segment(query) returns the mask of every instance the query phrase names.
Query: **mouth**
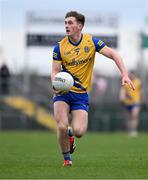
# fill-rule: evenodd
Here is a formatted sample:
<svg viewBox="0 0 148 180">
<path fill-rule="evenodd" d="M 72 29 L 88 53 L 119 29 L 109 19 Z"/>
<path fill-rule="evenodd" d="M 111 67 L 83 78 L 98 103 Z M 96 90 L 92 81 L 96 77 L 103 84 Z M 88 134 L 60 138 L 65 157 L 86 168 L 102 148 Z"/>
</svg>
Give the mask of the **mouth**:
<svg viewBox="0 0 148 180">
<path fill-rule="evenodd" d="M 69 34 L 70 32 L 70 30 L 66 29 L 66 33 Z"/>
</svg>

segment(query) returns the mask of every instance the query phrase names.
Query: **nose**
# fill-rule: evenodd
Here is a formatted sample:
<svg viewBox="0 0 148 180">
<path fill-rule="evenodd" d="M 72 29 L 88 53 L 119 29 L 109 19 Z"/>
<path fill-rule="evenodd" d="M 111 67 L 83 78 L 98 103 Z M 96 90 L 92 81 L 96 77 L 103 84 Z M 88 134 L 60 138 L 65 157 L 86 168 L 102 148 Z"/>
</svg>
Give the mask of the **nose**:
<svg viewBox="0 0 148 180">
<path fill-rule="evenodd" d="M 66 31 L 69 27 L 68 24 L 65 24 Z"/>
</svg>

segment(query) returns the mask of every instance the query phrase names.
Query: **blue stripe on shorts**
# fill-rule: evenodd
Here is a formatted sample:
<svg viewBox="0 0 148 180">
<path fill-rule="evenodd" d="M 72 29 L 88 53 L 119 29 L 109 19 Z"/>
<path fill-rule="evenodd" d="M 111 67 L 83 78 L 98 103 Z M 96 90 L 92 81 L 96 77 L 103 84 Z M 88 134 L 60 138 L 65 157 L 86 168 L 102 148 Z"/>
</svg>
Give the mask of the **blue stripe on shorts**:
<svg viewBox="0 0 148 180">
<path fill-rule="evenodd" d="M 80 110 L 80 109 L 84 110 L 88 112 L 89 107 L 88 98 L 88 93 L 79 93 L 71 92 L 71 91 L 66 94 L 60 95 L 56 95 L 58 96 L 53 97 L 53 101 L 55 102 L 58 101 L 63 101 L 67 103 L 70 107 L 70 111 L 75 110 Z"/>
</svg>

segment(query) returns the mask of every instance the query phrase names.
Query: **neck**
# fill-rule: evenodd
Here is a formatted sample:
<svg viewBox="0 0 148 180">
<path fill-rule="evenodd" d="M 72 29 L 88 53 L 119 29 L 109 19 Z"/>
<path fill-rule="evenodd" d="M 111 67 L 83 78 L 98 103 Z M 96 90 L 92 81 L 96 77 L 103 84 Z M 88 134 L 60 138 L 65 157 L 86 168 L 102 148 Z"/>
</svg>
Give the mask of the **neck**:
<svg viewBox="0 0 148 180">
<path fill-rule="evenodd" d="M 70 41 L 74 43 L 78 43 L 80 40 L 82 36 L 81 32 L 80 34 L 77 34 L 73 36 L 69 36 Z"/>
</svg>

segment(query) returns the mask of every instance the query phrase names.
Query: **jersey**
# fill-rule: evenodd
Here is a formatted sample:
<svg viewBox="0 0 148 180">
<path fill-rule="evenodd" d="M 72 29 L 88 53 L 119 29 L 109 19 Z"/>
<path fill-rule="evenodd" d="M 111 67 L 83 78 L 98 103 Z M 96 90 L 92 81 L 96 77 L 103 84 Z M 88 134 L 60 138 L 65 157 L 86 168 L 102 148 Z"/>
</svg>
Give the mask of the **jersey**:
<svg viewBox="0 0 148 180">
<path fill-rule="evenodd" d="M 125 93 L 125 97 L 124 101 L 125 105 L 127 105 L 140 104 L 141 102 L 141 82 L 138 78 L 134 78 L 136 79 L 132 80 L 133 84 L 135 88 L 134 92 L 127 84 L 124 86 Z"/>
<path fill-rule="evenodd" d="M 62 67 L 62 71 L 65 71 L 69 73 L 73 76 L 74 80 L 74 85 L 71 90 L 73 92 L 83 93 L 90 90 L 91 88 L 91 81 L 94 63 L 95 55 L 96 52 L 100 52 L 106 45 L 105 44 L 102 40 L 92 37 L 92 35 L 88 34 L 82 34 L 81 38 L 79 42 L 75 44 L 71 42 L 69 38 L 67 36 L 60 41 L 54 48 L 53 55 L 53 61 L 58 63 L 59 62 L 61 63 Z"/>
</svg>

